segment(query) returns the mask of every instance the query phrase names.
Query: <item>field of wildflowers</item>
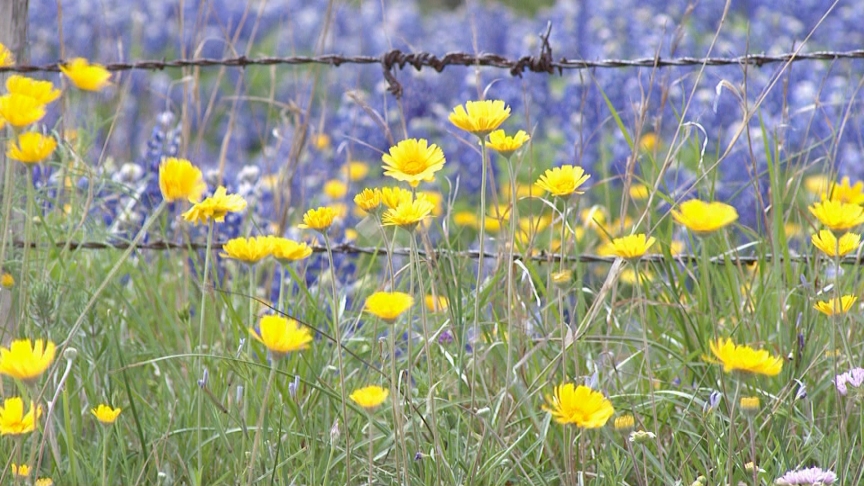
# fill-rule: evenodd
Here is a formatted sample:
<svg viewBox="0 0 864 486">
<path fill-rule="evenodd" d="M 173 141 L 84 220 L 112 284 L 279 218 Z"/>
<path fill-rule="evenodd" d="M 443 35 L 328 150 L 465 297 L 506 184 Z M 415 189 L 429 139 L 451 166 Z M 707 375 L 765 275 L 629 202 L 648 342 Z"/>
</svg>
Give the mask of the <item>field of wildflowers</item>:
<svg viewBox="0 0 864 486">
<path fill-rule="evenodd" d="M 553 57 L 585 60 L 727 56 L 852 50 L 864 44 L 864 11 L 852 2 L 804 0 L 779 7 L 776 2 L 558 1 L 531 14 L 475 1 L 454 10 L 422 9 L 417 3 L 325 0 L 147 2 L 30 0 L 30 39 L 24 57 L 0 45 L 0 135 L 4 149 L 0 203 L 0 457 L 5 457 L 0 484 L 226 484 L 851 485 L 864 483 L 864 366 L 860 230 L 864 222 L 864 116 L 858 100 L 862 59 L 728 66 L 572 70 L 516 75 L 489 66 L 394 70 L 402 96 L 390 93 L 380 65 L 219 66 L 109 72 L 108 63 L 141 59 L 341 54 L 376 56 L 388 51 L 493 53 L 513 59 L 540 53 L 548 26 Z M 59 61 L 59 72 L 21 69 Z"/>
</svg>

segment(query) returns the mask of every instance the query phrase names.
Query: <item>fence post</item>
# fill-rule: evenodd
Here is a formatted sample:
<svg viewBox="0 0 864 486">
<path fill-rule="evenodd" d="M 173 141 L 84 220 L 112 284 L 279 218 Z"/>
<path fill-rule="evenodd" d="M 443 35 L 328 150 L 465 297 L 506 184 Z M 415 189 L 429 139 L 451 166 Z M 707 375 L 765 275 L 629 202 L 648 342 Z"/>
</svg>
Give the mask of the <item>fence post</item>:
<svg viewBox="0 0 864 486">
<path fill-rule="evenodd" d="M 28 60 L 27 51 L 27 40 L 29 0 L 0 0 L 0 42 L 4 45 L 14 54 L 16 63 L 23 64 Z M 13 335 L 17 325 L 17 313 L 13 308 L 12 291 L 5 289 L 0 289 L 0 339 L 4 340 L 8 336 Z M 0 174 L 5 173 L 7 163 L 12 163 L 5 158 L 5 149 L 0 151 Z M 10 225 L 10 234 L 4 235 L 0 239 L 5 244 L 9 244 L 13 234 L 20 234 L 19 230 Z M 5 86 L 6 73 L 1 73 L 0 78 L 0 86 Z M 27 282 L 23 276 L 19 276 L 17 285 L 23 285 Z M 7 261 L 12 256 L 7 252 L 3 252 Z M 0 260 L 0 271 L 6 271 L 3 267 L 4 262 Z M 13 189 L 3 187 L 0 193 Z"/>
</svg>

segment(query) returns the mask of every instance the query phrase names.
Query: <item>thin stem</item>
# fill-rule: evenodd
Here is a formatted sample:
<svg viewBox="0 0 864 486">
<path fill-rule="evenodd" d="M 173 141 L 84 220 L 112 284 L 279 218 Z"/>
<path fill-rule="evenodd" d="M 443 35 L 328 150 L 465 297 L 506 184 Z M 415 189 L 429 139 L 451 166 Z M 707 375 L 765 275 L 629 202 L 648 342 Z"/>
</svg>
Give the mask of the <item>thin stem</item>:
<svg viewBox="0 0 864 486">
<path fill-rule="evenodd" d="M 478 232 L 479 242 L 479 256 L 477 262 L 477 271 L 475 287 L 475 300 L 473 322 L 473 331 L 475 335 L 479 334 L 481 302 L 481 293 L 483 277 L 485 246 L 486 201 L 487 181 L 487 154 L 485 137 L 480 137 L 482 163 L 481 174 L 480 209 L 480 219 Z M 477 370 L 477 361 L 476 356 L 472 351 L 472 357 L 470 389 L 470 398 L 471 410 L 476 410 L 476 403 L 475 386 Z M 468 434 L 468 445 L 467 449 L 471 451 L 471 440 L 474 434 Z"/>
<path fill-rule="evenodd" d="M 371 486 L 373 483 L 373 463 L 374 459 L 373 436 L 373 426 L 371 413 L 367 413 L 368 425 L 367 423 L 368 447 L 368 484 Z"/>
<path fill-rule="evenodd" d="M 197 343 L 199 351 L 197 362 L 198 375 L 203 377 L 203 349 L 206 303 L 206 299 L 207 293 L 206 289 L 209 273 L 211 249 L 215 226 L 212 220 L 208 222 L 208 234 L 206 242 L 205 257 L 201 288 L 201 297 L 199 311 L 198 339 Z M 203 457 L 202 449 L 203 441 L 202 432 L 203 410 L 203 394 L 200 390 L 196 395 L 197 420 L 196 424 L 197 448 L 197 474 L 203 474 Z"/>
<path fill-rule="evenodd" d="M 640 326 L 642 330 L 643 350 L 645 358 L 645 363 L 649 385 L 649 392 L 651 399 L 651 406 L 653 422 L 653 431 L 655 436 L 659 437 L 659 421 L 658 417 L 656 397 L 654 389 L 655 376 L 651 359 L 651 352 L 648 340 L 647 329 L 648 325 L 646 305 L 642 290 L 642 279 L 640 270 L 640 259 L 634 259 L 633 262 L 636 279 L 635 290 L 635 295 L 640 316 Z M 664 456 L 660 453 L 661 470 L 665 471 L 665 461 Z"/>
<path fill-rule="evenodd" d="M 35 192 L 33 181 L 32 168 L 27 167 L 26 200 L 26 209 L 24 225 L 24 242 L 21 273 L 21 284 L 19 287 L 19 301 L 20 323 L 25 324 L 25 330 L 29 331 L 29 327 L 27 318 L 27 314 L 29 295 L 28 289 L 29 271 L 29 261 L 31 249 L 32 233 L 32 223 L 34 210 Z"/>
<path fill-rule="evenodd" d="M 3 199 L 3 213 L 2 234 L 0 234 L 0 274 L 5 270 L 5 262 L 7 242 L 7 236 L 9 233 L 9 225 L 11 216 L 13 193 L 13 187 L 14 170 L 13 161 L 4 157 L 4 152 L 0 152 L 0 159 L 5 159 L 3 189 L 4 194 Z"/>
<path fill-rule="evenodd" d="M 341 397 L 342 419 L 344 424 L 348 425 L 347 402 L 347 398 L 345 386 L 345 375 L 343 361 L 341 330 L 339 321 L 338 296 L 336 284 L 336 276 L 331 243 L 328 235 L 326 231 L 322 233 L 325 243 L 330 271 L 331 287 L 331 308 L 333 323 L 333 334 L 336 341 L 336 352 L 339 374 L 339 378 Z M 351 478 L 350 460 L 351 456 L 351 442 L 349 434 L 345 434 L 346 450 L 346 483 L 351 483 Z"/>
<path fill-rule="evenodd" d="M 107 467 L 108 445 L 108 437 L 109 435 L 108 428 L 103 426 L 102 463 L 102 485 L 105 486 L 108 484 L 107 473 Z"/>
<path fill-rule="evenodd" d="M 247 484 L 250 485 L 253 483 L 255 467 L 257 456 L 259 443 L 263 426 L 264 417 L 267 409 L 267 404 L 278 366 L 278 358 L 271 356 L 272 363 L 261 406 L 252 447 L 248 469 Z"/>
</svg>

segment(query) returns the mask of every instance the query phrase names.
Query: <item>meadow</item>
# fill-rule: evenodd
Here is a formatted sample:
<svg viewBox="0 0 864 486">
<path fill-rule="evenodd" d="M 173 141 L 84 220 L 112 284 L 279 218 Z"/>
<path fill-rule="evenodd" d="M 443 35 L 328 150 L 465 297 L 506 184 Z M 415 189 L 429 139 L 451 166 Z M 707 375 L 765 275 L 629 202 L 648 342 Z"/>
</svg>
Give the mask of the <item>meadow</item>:
<svg viewBox="0 0 864 486">
<path fill-rule="evenodd" d="M 543 485 L 852 485 L 864 482 L 864 441 L 860 227 L 864 224 L 864 113 L 859 102 L 863 11 L 852 3 L 803 0 L 784 7 L 771 2 L 556 1 L 511 7 L 481 1 L 458 6 L 329 0 L 151 2 L 30 0 L 29 42 L 21 53 L 0 46 L 0 141 L 3 145 L 0 221 L 0 457 L 5 457 L 0 484 Z M 122 62 L 309 56 L 378 56 L 397 49 L 407 53 L 490 53 L 514 60 L 530 55 L 536 70 L 470 65 L 425 66 L 320 62 L 121 67 Z M 560 60 L 648 59 L 648 66 L 545 69 L 543 62 Z M 779 57 L 763 64 L 701 62 L 750 54 Z M 697 59 L 679 66 L 652 67 L 649 60 Z M 821 51 L 840 54 L 794 59 Z"/>
</svg>

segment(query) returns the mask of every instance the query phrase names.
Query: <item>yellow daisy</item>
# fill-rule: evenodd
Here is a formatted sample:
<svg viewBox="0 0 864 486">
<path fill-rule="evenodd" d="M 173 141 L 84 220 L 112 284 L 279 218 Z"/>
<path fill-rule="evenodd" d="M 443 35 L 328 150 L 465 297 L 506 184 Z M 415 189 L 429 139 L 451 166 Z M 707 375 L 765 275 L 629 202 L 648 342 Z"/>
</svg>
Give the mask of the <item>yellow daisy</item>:
<svg viewBox="0 0 864 486">
<path fill-rule="evenodd" d="M 540 176 L 536 183 L 539 188 L 548 192 L 555 196 L 568 196 L 572 194 L 583 194 L 585 191 L 578 191 L 579 187 L 589 179 L 590 175 L 586 174 L 582 167 L 570 165 L 566 165 L 547 170 Z"/>
<path fill-rule="evenodd" d="M 188 160 L 179 158 L 170 157 L 163 159 L 159 167 L 159 186 L 164 199 L 169 202 L 181 199 L 185 199 L 192 203 L 198 202 L 206 190 L 206 186 L 201 170 L 196 167 Z"/>
<path fill-rule="evenodd" d="M 122 409 L 118 408 L 114 409 L 110 405 L 100 404 L 95 408 L 91 409 L 91 413 L 95 416 L 98 421 L 105 425 L 109 425 L 113 424 L 121 413 Z"/>
<path fill-rule="evenodd" d="M 859 234 L 853 233 L 847 233 L 840 237 L 839 241 L 832 231 L 826 230 L 820 230 L 819 233 L 812 235 L 811 240 L 814 246 L 830 257 L 840 256 L 844 256 L 857 250 L 860 245 L 861 238 Z"/>
<path fill-rule="evenodd" d="M 389 323 L 395 322 L 396 318 L 407 310 L 413 305 L 414 301 L 413 297 L 408 294 L 400 292 L 382 292 L 374 293 L 367 298 L 364 305 L 364 310 Z"/>
<path fill-rule="evenodd" d="M 67 78 L 77 87 L 82 90 L 89 91 L 98 91 L 110 84 L 109 80 L 111 73 L 100 64 L 90 64 L 86 59 L 80 58 L 73 58 L 67 63 L 59 68 Z"/>
<path fill-rule="evenodd" d="M 641 258 L 656 241 L 654 237 L 648 237 L 644 234 L 635 234 L 614 239 L 611 241 L 612 249 L 612 254 L 621 258 L 630 259 Z"/>
<path fill-rule="evenodd" d="M 555 387 L 553 396 L 547 396 L 547 403 L 542 406 L 543 410 L 549 412 L 558 424 L 573 424 L 581 428 L 598 428 L 604 426 L 609 419 L 614 413 L 614 409 L 610 401 L 601 393 L 583 385 L 577 386 L 571 383 L 566 383 Z"/>
<path fill-rule="evenodd" d="M 17 139 L 10 139 L 7 143 L 7 149 L 6 156 L 10 159 L 19 161 L 27 164 L 38 163 L 49 157 L 53 153 L 57 146 L 56 140 L 50 136 L 45 136 L 36 132 L 26 132 L 19 135 Z"/>
<path fill-rule="evenodd" d="M 12 75 L 6 81 L 7 92 L 11 94 L 18 94 L 28 96 L 36 100 L 39 104 L 46 105 L 58 99 L 61 95 L 61 91 L 55 88 L 51 82 L 47 81 L 36 80 L 25 76 L 17 75 Z"/>
<path fill-rule="evenodd" d="M 380 199 L 382 204 L 391 209 L 399 206 L 406 202 L 411 202 L 413 198 L 411 191 L 398 187 L 385 187 L 380 189 Z"/>
<path fill-rule="evenodd" d="M 485 137 L 500 126 L 510 115 L 510 108 L 506 106 L 505 102 L 501 100 L 484 100 L 482 101 L 469 101 L 465 103 L 464 108 L 462 105 L 456 106 L 448 118 L 450 122 L 457 127 L 465 131 L 473 134 L 479 137 Z"/>
<path fill-rule="evenodd" d="M 434 204 L 426 199 L 418 199 L 410 202 L 404 202 L 395 208 L 387 209 L 382 216 L 382 224 L 385 226 L 399 226 L 410 231 L 414 230 L 419 222 L 429 217 L 434 208 Z"/>
<path fill-rule="evenodd" d="M 29 412 L 25 414 L 23 400 L 19 397 L 5 398 L 2 408 L 0 406 L 0 435 L 20 435 L 29 433 L 35 430 L 35 422 L 41 416 L 42 410 L 41 406 L 36 406 L 34 411 L 34 405 L 31 401 Z"/>
<path fill-rule="evenodd" d="M 37 100 L 29 96 L 15 93 L 0 96 L 0 117 L 11 125 L 20 128 L 34 123 L 42 119 L 45 115 L 45 105 Z"/>
<path fill-rule="evenodd" d="M 298 228 L 305 229 L 312 229 L 324 233 L 332 225 L 334 220 L 337 216 L 337 211 L 331 207 L 320 207 L 316 209 L 311 209 L 306 212 L 303 217 L 303 223 L 298 224 Z"/>
<path fill-rule="evenodd" d="M 511 136 L 507 136 L 503 130 L 495 130 L 489 134 L 488 146 L 503 156 L 508 159 L 521 147 L 530 140 L 530 136 L 522 130 L 517 131 L 515 135 Z"/>
<path fill-rule="evenodd" d="M 407 139 L 390 148 L 389 153 L 382 156 L 382 160 L 384 164 L 384 175 L 389 176 L 397 180 L 407 182 L 414 188 L 422 181 L 430 182 L 434 180 L 435 173 L 443 168 L 445 160 L 442 150 L 435 144 L 429 145 L 425 139 Z"/>
<path fill-rule="evenodd" d="M 15 61 L 13 53 L 4 45 L 0 42 L 0 67 L 6 67 L 14 65 Z"/>
<path fill-rule="evenodd" d="M 259 320 L 258 330 L 249 327 L 250 334 L 257 340 L 266 346 L 275 359 L 283 357 L 288 353 L 307 349 L 313 338 L 309 328 L 300 325 L 298 321 L 274 315 L 265 315 Z"/>
<path fill-rule="evenodd" d="M 348 397 L 363 409 L 371 409 L 380 406 L 387 398 L 389 394 L 388 390 L 379 386 L 373 385 L 354 390 Z"/>
<path fill-rule="evenodd" d="M 379 190 L 366 188 L 354 197 L 354 201 L 358 208 L 368 213 L 374 213 L 380 208 L 381 202 L 381 194 Z"/>
<path fill-rule="evenodd" d="M 864 208 L 856 204 L 845 203 L 837 201 L 827 200 L 815 203 L 809 207 L 809 211 L 825 226 L 834 231 L 844 231 L 864 223 Z"/>
<path fill-rule="evenodd" d="M 834 201 L 859 205 L 864 204 L 864 182 L 858 181 L 853 185 L 850 184 L 850 177 L 844 176 L 839 184 L 832 184 L 828 192 L 822 192 L 822 199 L 828 199 Z"/>
<path fill-rule="evenodd" d="M 239 195 L 234 194 L 228 195 L 225 187 L 219 186 L 213 195 L 196 204 L 181 216 L 187 221 L 195 224 L 202 223 L 212 220 L 218 222 L 223 222 L 228 212 L 239 212 L 244 210 L 248 203 Z"/>
<path fill-rule="evenodd" d="M 714 357 L 702 356 L 705 361 L 722 364 L 724 372 L 740 371 L 747 373 L 775 376 L 781 372 L 783 363 L 782 358 L 771 356 L 767 350 L 757 350 L 745 345 L 737 345 L 730 339 L 719 339 L 715 341 L 710 341 L 709 346 Z"/>
<path fill-rule="evenodd" d="M 247 238 L 241 237 L 228 240 L 223 246 L 224 253 L 221 253 L 220 256 L 238 260 L 251 265 L 256 263 L 266 258 L 272 254 L 273 244 L 273 238 L 269 236 L 256 236 Z"/>
<path fill-rule="evenodd" d="M 857 301 L 857 297 L 853 295 L 845 295 L 838 298 L 833 298 L 828 301 L 818 301 L 814 306 L 815 309 L 828 316 L 841 315 L 847 313 L 852 308 L 853 304 Z"/>
<path fill-rule="evenodd" d="M 693 199 L 681 203 L 678 210 L 672 210 L 671 213 L 675 221 L 697 234 L 706 234 L 722 228 L 732 223 L 738 219 L 738 214 L 735 208 L 727 204 L 720 202 L 705 202 L 697 199 Z"/>
<path fill-rule="evenodd" d="M 296 241 L 281 237 L 272 237 L 272 256 L 283 265 L 291 261 L 301 260 L 307 258 L 313 253 L 313 249 L 305 243 Z"/>
<path fill-rule="evenodd" d="M 26 383 L 31 383 L 48 369 L 53 362 L 56 350 L 54 342 L 37 339 L 31 343 L 30 339 L 12 340 L 9 349 L 4 347 L 0 348 L 0 373 L 22 381 Z"/>
</svg>

